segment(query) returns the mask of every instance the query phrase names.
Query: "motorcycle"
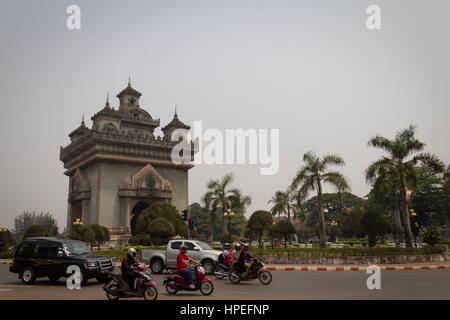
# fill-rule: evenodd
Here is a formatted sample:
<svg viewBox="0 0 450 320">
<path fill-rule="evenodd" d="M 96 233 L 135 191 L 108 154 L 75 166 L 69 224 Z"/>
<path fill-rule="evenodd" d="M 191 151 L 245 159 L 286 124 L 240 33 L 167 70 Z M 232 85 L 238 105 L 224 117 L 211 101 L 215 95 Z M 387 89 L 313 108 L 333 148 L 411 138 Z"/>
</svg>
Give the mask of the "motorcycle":
<svg viewBox="0 0 450 320">
<path fill-rule="evenodd" d="M 189 288 L 185 279 L 182 275 L 176 272 L 173 272 L 166 276 L 163 283 L 165 286 L 167 293 L 173 295 L 180 291 L 196 291 L 200 290 L 201 293 L 206 296 L 212 294 L 214 290 L 214 287 L 211 279 L 206 276 L 204 268 L 200 265 L 196 265 L 194 270 L 194 274 L 193 281 L 194 288 Z"/>
<path fill-rule="evenodd" d="M 214 274 L 217 279 L 221 280 L 225 278 L 226 277 L 228 277 L 231 270 L 231 266 L 220 262 L 218 263 L 217 263 L 215 268 L 214 270 Z"/>
<path fill-rule="evenodd" d="M 156 300 L 158 296 L 157 285 L 153 278 L 151 274 L 145 267 L 145 263 L 139 263 L 136 267 L 136 271 L 138 275 L 135 279 L 133 288 L 130 288 L 130 285 L 126 279 L 119 274 L 110 273 L 103 288 L 106 293 L 107 298 L 110 300 L 117 300 L 120 298 L 131 298 L 142 297 L 146 300 Z M 137 287 L 137 290 L 133 289 Z"/>
<path fill-rule="evenodd" d="M 258 279 L 263 285 L 269 285 L 272 281 L 272 276 L 271 272 L 266 269 L 263 263 L 259 260 L 255 259 L 249 268 L 249 270 L 243 275 L 236 264 L 232 267 L 231 273 L 230 271 L 229 276 L 230 281 L 234 284 L 238 284 L 242 281 L 250 281 Z"/>
</svg>

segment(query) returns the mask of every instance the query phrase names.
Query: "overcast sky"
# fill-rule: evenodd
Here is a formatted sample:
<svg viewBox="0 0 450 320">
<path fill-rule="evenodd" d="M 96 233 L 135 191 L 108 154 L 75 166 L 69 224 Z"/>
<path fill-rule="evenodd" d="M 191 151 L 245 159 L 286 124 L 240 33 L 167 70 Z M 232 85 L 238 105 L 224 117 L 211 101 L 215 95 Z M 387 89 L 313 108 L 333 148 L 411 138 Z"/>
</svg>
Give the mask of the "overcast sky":
<svg viewBox="0 0 450 320">
<path fill-rule="evenodd" d="M 68 181 L 59 158 L 59 146 L 69 144 L 68 133 L 79 126 L 83 111 L 91 126 L 90 117 L 103 107 L 108 89 L 113 107 L 119 106 L 115 95 L 126 86 L 129 73 L 134 88 L 142 93 L 141 106 L 164 125 L 171 120 L 176 102 L 180 118 L 188 124 L 201 119 L 205 128 L 280 128 L 280 172 L 273 176 L 260 176 L 258 166 L 198 166 L 190 171 L 190 201 L 198 201 L 205 190 L 206 182 L 230 172 L 234 174 L 236 186 L 254 199 L 249 211 L 268 208 L 267 202 L 275 191 L 285 189 L 300 165 L 302 153 L 309 150 L 319 153 L 339 153 L 348 162 L 342 170 L 349 179 L 353 193 L 363 197 L 369 190 L 363 179 L 364 169 L 382 153 L 367 147 L 368 138 L 377 133 L 390 137 L 409 124 L 418 125 L 418 137 L 427 143 L 427 151 L 437 153 L 447 164 L 450 160 L 449 138 L 450 134 L 450 86 L 449 1 L 363 1 L 238 0 L 122 1 L 35 1 L 1 0 L 0 5 L 0 91 L 1 95 L 0 124 L 0 226 L 12 227 L 14 217 L 25 210 L 48 211 L 57 217 L 61 230 L 65 227 Z M 366 27 L 366 9 L 371 3 L 381 6 L 382 31 L 369 31 Z M 81 31 L 69 31 L 66 27 L 66 9 L 72 3 L 81 7 Z"/>
</svg>

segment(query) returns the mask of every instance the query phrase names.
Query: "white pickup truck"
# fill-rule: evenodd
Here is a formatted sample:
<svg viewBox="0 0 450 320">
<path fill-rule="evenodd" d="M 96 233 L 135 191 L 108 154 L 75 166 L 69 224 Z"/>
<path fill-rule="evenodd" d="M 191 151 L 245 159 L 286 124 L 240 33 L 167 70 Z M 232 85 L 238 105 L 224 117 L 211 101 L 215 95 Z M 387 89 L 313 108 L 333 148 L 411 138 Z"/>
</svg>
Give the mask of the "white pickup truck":
<svg viewBox="0 0 450 320">
<path fill-rule="evenodd" d="M 165 250 L 163 249 L 142 249 L 142 258 L 143 262 L 149 263 L 152 273 L 161 273 L 166 269 L 176 269 L 176 259 L 179 252 L 179 246 L 184 245 L 188 248 L 187 255 L 192 259 L 200 262 L 205 270 L 206 274 L 212 274 L 221 252 L 213 249 L 207 244 L 203 242 L 194 240 L 175 240 L 170 240 Z"/>
</svg>

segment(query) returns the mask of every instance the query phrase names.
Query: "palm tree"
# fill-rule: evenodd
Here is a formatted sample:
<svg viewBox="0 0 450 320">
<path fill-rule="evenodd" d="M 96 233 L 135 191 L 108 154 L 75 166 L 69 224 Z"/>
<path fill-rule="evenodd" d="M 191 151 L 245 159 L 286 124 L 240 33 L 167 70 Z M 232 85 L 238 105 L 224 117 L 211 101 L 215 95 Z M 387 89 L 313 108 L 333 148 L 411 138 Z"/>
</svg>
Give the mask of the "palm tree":
<svg viewBox="0 0 450 320">
<path fill-rule="evenodd" d="M 289 197 L 289 192 L 277 191 L 272 198 L 268 202 L 268 204 L 273 204 L 272 208 L 270 210 L 271 214 L 274 216 L 278 215 L 279 218 L 282 215 L 287 214 L 288 216 L 289 221 L 290 219 L 290 213 L 289 206 L 290 208 Z"/>
<path fill-rule="evenodd" d="M 406 245 L 412 248 L 412 236 L 408 205 L 414 185 L 417 179 L 416 166 L 420 164 L 427 166 L 435 172 L 444 172 L 444 165 L 438 157 L 430 153 L 424 153 L 414 154 L 422 151 L 426 145 L 415 137 L 416 127 L 411 125 L 407 128 L 397 133 L 394 139 L 389 139 L 379 135 L 374 137 L 369 140 L 368 145 L 372 147 L 379 148 L 387 152 L 389 156 L 384 156 L 370 165 L 366 170 L 366 181 L 376 187 L 386 183 L 387 180 L 396 191 L 398 202 L 398 211 L 399 219 L 404 230 L 405 234 Z"/>
<path fill-rule="evenodd" d="M 251 196 L 244 196 L 240 190 L 235 188 L 230 188 L 231 183 L 233 182 L 233 178 L 232 174 L 227 174 L 221 178 L 223 179 L 210 180 L 207 184 L 207 191 L 202 198 L 206 208 L 211 211 L 211 240 L 214 240 L 214 226 L 216 215 L 218 212 L 224 221 L 225 223 L 225 218 L 222 213 L 229 209 L 239 212 L 244 213 L 247 206 L 251 204 Z M 226 224 L 223 222 L 223 231 L 226 232 Z"/>
<path fill-rule="evenodd" d="M 299 170 L 291 183 L 290 190 L 293 192 L 297 192 L 303 196 L 308 194 L 312 191 L 317 191 L 318 211 L 321 230 L 320 229 L 321 247 L 325 246 L 325 236 L 326 238 L 323 198 L 322 196 L 323 192 L 323 183 L 329 184 L 335 187 L 340 192 L 349 191 L 349 186 L 347 180 L 339 171 L 326 171 L 330 165 L 343 166 L 345 163 L 342 157 L 338 155 L 332 154 L 325 155 L 321 158 L 311 151 L 308 151 L 303 156 L 303 165 Z"/>
</svg>

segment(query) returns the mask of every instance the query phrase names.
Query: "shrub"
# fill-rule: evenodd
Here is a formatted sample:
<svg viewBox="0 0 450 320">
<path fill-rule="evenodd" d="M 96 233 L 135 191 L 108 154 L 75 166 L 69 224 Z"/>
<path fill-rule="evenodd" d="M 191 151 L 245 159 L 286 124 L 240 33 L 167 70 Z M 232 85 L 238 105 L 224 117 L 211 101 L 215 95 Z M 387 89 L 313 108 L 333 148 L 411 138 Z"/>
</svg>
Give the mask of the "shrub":
<svg viewBox="0 0 450 320">
<path fill-rule="evenodd" d="M 93 224 L 89 226 L 92 228 L 92 229 L 95 235 L 95 241 L 97 242 L 98 248 L 99 249 L 100 249 L 101 243 L 110 240 L 109 231 L 107 227 L 101 226 L 97 224 Z"/>
<path fill-rule="evenodd" d="M 13 247 L 15 243 L 15 241 L 11 233 L 8 229 L 0 229 L 0 252 L 9 252 L 12 246 Z"/>
<path fill-rule="evenodd" d="M 175 235 L 175 230 L 174 226 L 166 219 L 161 217 L 151 221 L 149 225 L 147 230 L 151 238 L 154 242 L 158 244 L 162 244 L 167 243 L 169 239 Z"/>
<path fill-rule="evenodd" d="M 433 247 L 439 242 L 440 238 L 440 233 L 437 227 L 433 225 L 427 228 L 422 237 L 423 241 L 429 245 Z"/>
<path fill-rule="evenodd" d="M 46 229 L 43 226 L 35 224 L 36 225 L 31 225 L 25 233 L 24 235 L 24 239 L 32 237 L 46 237 L 47 235 Z"/>
<path fill-rule="evenodd" d="M 75 225 L 69 235 L 69 238 L 82 241 L 88 243 L 92 244 L 95 240 L 96 235 L 92 228 L 88 225 L 77 225 L 76 227 Z"/>
</svg>

